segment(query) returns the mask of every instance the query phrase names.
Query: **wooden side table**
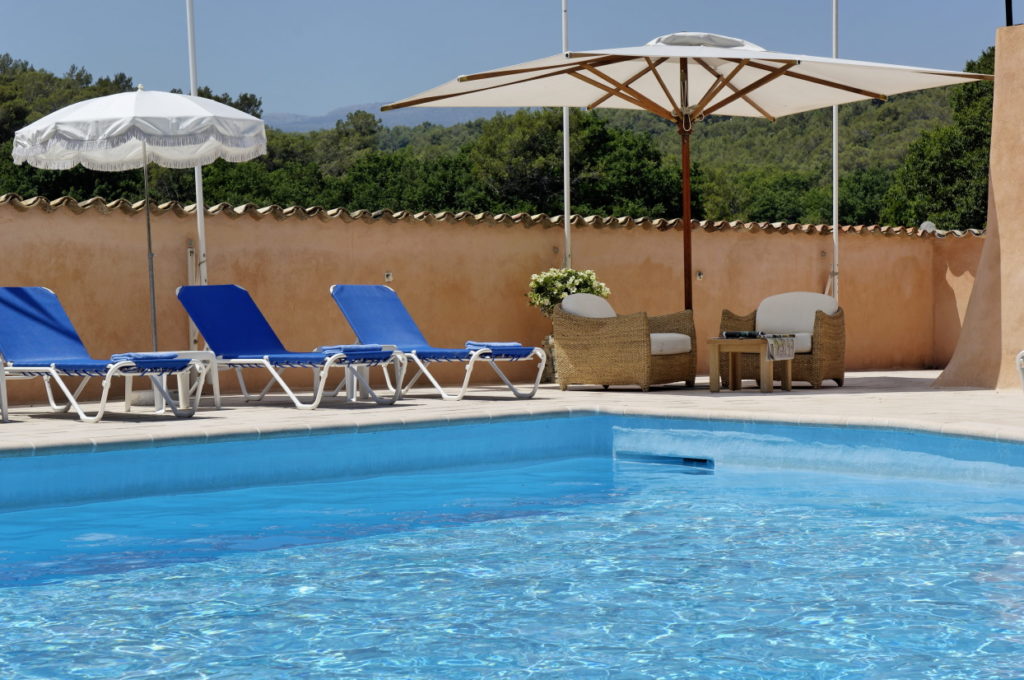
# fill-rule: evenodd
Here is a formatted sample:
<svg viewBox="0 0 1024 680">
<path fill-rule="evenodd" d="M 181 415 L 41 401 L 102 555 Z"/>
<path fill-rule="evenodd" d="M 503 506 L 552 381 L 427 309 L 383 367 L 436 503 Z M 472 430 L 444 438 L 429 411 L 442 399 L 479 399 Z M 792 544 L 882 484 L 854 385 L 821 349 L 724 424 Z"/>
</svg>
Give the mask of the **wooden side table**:
<svg viewBox="0 0 1024 680">
<path fill-rule="evenodd" d="M 773 366 L 775 362 L 767 358 L 768 342 L 765 338 L 710 338 L 708 342 L 709 371 L 710 391 L 717 392 L 721 390 L 720 355 L 724 353 L 728 358 L 728 390 L 740 390 L 742 381 L 739 366 L 739 358 L 741 354 L 755 354 L 759 355 L 760 387 L 762 392 L 773 392 Z M 792 376 L 792 360 L 781 360 L 784 368 L 781 384 L 783 390 L 791 391 Z"/>
</svg>

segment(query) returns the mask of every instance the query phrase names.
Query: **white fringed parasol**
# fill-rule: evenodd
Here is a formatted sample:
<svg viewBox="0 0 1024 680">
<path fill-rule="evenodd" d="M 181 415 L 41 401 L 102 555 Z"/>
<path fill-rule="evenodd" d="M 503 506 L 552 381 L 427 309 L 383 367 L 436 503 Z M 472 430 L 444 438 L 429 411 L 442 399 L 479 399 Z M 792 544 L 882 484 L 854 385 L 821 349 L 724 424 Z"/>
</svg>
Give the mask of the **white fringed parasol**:
<svg viewBox="0 0 1024 680">
<path fill-rule="evenodd" d="M 143 168 L 150 286 L 151 319 L 154 351 L 158 347 L 148 181 L 148 162 L 171 168 L 193 168 L 222 159 L 232 162 L 245 162 L 266 153 L 266 135 L 264 125 L 260 119 L 213 100 L 189 95 L 157 91 L 144 91 L 140 85 L 139 90 L 91 99 L 70 105 L 46 116 L 16 132 L 13 150 L 14 164 L 28 163 L 37 168 L 56 170 L 69 169 L 80 164 L 89 169 L 101 171 L 119 171 Z M 200 250 L 205 253 L 205 235 L 200 233 Z M 206 209 L 197 205 L 197 212 Z"/>
</svg>

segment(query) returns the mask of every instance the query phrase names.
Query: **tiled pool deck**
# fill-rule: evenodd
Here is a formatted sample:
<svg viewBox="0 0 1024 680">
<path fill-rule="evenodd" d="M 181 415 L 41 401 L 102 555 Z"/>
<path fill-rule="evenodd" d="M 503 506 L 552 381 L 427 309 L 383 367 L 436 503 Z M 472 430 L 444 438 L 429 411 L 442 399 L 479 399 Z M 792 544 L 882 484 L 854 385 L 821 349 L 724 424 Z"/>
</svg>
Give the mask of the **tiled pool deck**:
<svg viewBox="0 0 1024 680">
<path fill-rule="evenodd" d="M 313 411 L 297 411 L 282 396 L 263 404 L 243 404 L 238 397 L 226 397 L 224 409 L 203 408 L 194 418 L 183 419 L 147 414 L 141 408 L 130 414 L 119 413 L 120 403 L 98 424 L 82 423 L 70 414 L 56 415 L 41 407 L 13 407 L 11 423 L 0 424 L 0 453 L 71 447 L 85 449 L 149 444 L 184 438 L 200 441 L 223 436 L 280 436 L 289 432 L 305 433 L 320 429 L 363 428 L 430 422 L 587 412 L 725 419 L 906 428 L 990 438 L 1024 441 L 1024 393 L 1018 390 L 1000 392 L 971 389 L 932 389 L 930 385 L 938 371 L 848 373 L 844 388 L 824 387 L 818 391 L 797 383 L 792 392 L 759 393 L 751 382 L 742 392 L 709 393 L 706 380 L 699 378 L 696 389 L 655 388 L 645 394 L 636 389 L 573 388 L 563 393 L 554 385 L 543 385 L 533 400 L 516 400 L 504 389 L 477 388 L 462 402 L 445 402 L 421 387 L 394 406 L 331 401 Z"/>
</svg>

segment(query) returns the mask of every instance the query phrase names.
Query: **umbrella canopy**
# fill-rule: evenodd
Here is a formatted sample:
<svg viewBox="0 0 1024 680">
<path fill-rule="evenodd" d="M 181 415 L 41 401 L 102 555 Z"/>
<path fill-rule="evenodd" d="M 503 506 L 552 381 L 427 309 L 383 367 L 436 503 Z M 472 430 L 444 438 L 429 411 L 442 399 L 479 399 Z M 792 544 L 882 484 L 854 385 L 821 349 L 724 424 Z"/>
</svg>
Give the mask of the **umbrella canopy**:
<svg viewBox="0 0 1024 680">
<path fill-rule="evenodd" d="M 26 163 L 44 169 L 69 169 L 79 164 L 92 170 L 115 171 L 142 168 L 147 157 L 149 161 L 168 168 L 190 168 L 211 163 L 219 158 L 234 162 L 246 161 L 266 153 L 266 137 L 263 121 L 215 100 L 169 92 L 137 90 L 78 102 L 50 114 L 16 132 L 12 157 L 16 164 Z"/>
<path fill-rule="evenodd" d="M 692 291 L 689 139 L 693 125 L 709 115 L 749 116 L 774 120 L 780 116 L 867 99 L 881 99 L 904 92 L 991 78 L 985 75 L 773 52 L 741 39 L 707 33 L 682 32 L 659 37 L 642 46 L 566 53 L 458 78 L 414 96 L 385 106 L 383 110 L 414 106 L 455 106 L 520 107 L 560 106 L 645 110 L 674 123 L 681 136 L 684 252 L 685 308 L 692 308 Z"/>
<path fill-rule="evenodd" d="M 56 170 L 69 169 L 79 164 L 97 171 L 118 171 L 143 168 L 153 349 L 157 349 L 157 329 L 147 165 L 152 162 L 165 167 L 183 169 L 209 164 L 220 158 L 233 162 L 244 162 L 266 153 L 266 136 L 263 122 L 257 118 L 214 100 L 181 94 L 157 91 L 144 91 L 141 87 L 136 91 L 116 94 L 78 102 L 45 116 L 15 133 L 13 156 L 15 164 L 27 163 L 38 168 Z M 205 253 L 205 236 L 200 229 L 200 251 Z M 197 213 L 205 207 L 197 205 Z"/>
</svg>

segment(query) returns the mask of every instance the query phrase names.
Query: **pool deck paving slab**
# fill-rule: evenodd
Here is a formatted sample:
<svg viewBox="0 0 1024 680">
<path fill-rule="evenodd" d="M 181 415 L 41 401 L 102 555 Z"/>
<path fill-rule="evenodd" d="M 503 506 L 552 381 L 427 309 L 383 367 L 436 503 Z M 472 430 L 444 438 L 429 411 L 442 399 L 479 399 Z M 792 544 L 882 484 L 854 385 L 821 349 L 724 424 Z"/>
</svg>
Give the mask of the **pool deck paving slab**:
<svg viewBox="0 0 1024 680">
<path fill-rule="evenodd" d="M 605 413 L 705 419 L 781 422 L 909 429 L 1024 442 L 1024 392 L 929 387 L 939 371 L 848 372 L 845 387 L 837 388 L 830 383 L 818 390 L 796 382 L 793 391 L 759 392 L 751 381 L 743 391 L 710 393 L 706 378 L 699 378 L 695 389 L 657 387 L 645 393 L 636 388 L 575 387 L 563 392 L 554 385 L 542 385 L 534 399 L 517 400 L 504 388 L 484 386 L 473 389 L 463 401 L 445 401 L 421 387 L 393 406 L 327 401 L 314 411 L 297 410 L 283 397 L 275 397 L 264 403 L 246 404 L 238 397 L 226 397 L 221 411 L 204 406 L 196 416 L 186 419 L 154 415 L 137 406 L 129 415 L 112 409 L 99 424 L 81 423 L 73 414 L 53 414 L 45 406 L 12 406 L 10 423 L 0 424 L 0 455 L 40 455 L 49 452 L 158 445 L 187 439 L 198 442 L 229 437 L 258 438 L 307 434 L 324 430 L 371 429 L 455 421 L 570 414 Z"/>
</svg>

